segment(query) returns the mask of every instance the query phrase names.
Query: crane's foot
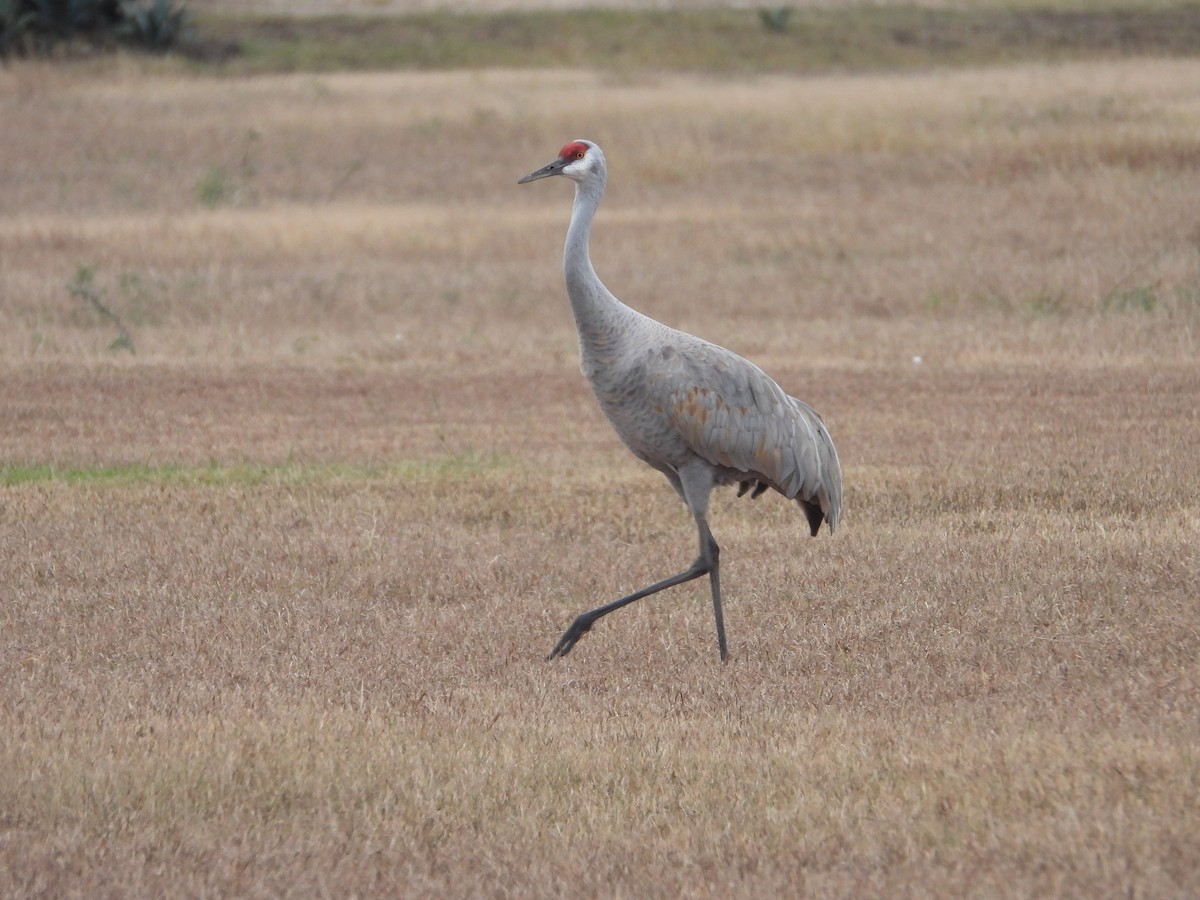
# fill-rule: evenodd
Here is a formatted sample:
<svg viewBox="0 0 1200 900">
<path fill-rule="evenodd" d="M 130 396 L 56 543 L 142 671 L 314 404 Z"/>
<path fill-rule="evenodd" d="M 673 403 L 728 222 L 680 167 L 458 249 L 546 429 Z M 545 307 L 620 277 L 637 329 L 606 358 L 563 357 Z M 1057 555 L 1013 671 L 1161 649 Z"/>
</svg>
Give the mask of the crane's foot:
<svg viewBox="0 0 1200 900">
<path fill-rule="evenodd" d="M 561 637 L 551 652 L 547 657 L 547 661 L 567 655 L 582 636 L 589 631 L 596 618 L 586 613 L 577 617 Z"/>
</svg>

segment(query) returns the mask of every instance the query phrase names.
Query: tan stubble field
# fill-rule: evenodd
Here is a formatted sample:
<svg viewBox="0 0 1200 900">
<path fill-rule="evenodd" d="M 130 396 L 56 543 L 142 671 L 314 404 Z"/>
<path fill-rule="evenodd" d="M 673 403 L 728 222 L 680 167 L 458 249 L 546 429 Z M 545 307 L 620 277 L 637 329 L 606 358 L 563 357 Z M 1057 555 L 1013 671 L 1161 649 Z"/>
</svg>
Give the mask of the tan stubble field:
<svg viewBox="0 0 1200 900">
<path fill-rule="evenodd" d="M 0 895 L 580 895 L 1185 896 L 1200 893 L 1200 440 L 1200 143 L 1200 63 L 1133 61 L 888 76 L 731 79 L 534 72 L 212 78 L 13 66 L 0 81 L 5 154 L 0 215 Z M 846 513 L 837 535 L 809 540 L 800 511 L 778 498 L 713 498 L 733 659 L 720 665 L 704 583 L 678 589 L 605 619 L 564 661 L 542 659 L 575 613 L 684 567 L 694 553 L 692 523 L 666 484 L 619 447 L 582 382 L 558 265 L 571 194 L 567 183 L 514 184 L 574 136 L 604 144 L 612 183 L 594 231 L 593 261 L 614 293 L 647 313 L 747 354 L 826 416 L 846 466 Z M 116 326 L 66 287 L 88 269 L 92 292 L 123 321 L 136 354 L 119 344 Z"/>
</svg>

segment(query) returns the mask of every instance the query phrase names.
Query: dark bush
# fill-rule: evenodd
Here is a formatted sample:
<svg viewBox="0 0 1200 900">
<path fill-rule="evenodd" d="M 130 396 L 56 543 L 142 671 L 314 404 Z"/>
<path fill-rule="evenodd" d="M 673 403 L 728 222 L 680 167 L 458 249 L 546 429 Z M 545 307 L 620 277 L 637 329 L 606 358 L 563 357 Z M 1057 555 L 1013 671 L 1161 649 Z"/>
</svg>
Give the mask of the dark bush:
<svg viewBox="0 0 1200 900">
<path fill-rule="evenodd" d="M 117 29 L 119 36 L 127 42 L 154 52 L 165 52 L 178 44 L 185 35 L 188 25 L 187 10 L 173 0 L 150 0 L 144 3 L 137 0 L 122 0 L 120 11 L 122 20 Z"/>
<path fill-rule="evenodd" d="M 46 54 L 63 45 L 105 48 L 123 44 L 156 51 L 164 51 L 174 46 L 185 36 L 189 17 L 182 0 L 0 0 L 0 56 Z"/>
</svg>

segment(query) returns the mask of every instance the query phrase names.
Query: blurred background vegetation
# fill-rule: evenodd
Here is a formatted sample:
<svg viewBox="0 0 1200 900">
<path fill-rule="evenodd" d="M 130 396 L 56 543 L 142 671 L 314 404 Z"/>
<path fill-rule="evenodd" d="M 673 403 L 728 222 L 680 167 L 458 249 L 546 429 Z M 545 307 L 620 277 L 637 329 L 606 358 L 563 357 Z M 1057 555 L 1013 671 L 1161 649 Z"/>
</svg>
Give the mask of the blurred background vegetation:
<svg viewBox="0 0 1200 900">
<path fill-rule="evenodd" d="M 0 55 L 72 58 L 130 50 L 170 56 L 188 66 L 215 67 L 235 73 L 385 69 L 436 69 L 490 67 L 582 67 L 620 71 L 665 70 L 728 73 L 881 70 L 1139 55 L 1190 56 L 1200 52 L 1200 3 L 1159 0 L 1067 4 L 1054 0 L 1022 4 L 990 0 L 939 8 L 917 5 L 763 6 L 759 8 L 611 9 L 362 15 L 293 16 L 212 10 L 195 15 L 182 0 L 0 0 Z"/>
<path fill-rule="evenodd" d="M 107 50 L 123 46 L 154 52 L 164 52 L 179 47 L 189 35 L 189 16 L 185 5 L 177 0 L 0 0 L 0 55 L 49 55 Z"/>
</svg>

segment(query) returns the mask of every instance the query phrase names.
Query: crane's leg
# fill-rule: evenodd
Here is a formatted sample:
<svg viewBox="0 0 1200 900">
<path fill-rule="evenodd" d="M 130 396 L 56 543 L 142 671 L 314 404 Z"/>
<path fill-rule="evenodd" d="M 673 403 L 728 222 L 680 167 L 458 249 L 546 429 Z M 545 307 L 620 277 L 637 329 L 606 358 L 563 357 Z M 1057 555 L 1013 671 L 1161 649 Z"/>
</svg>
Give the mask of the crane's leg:
<svg viewBox="0 0 1200 900">
<path fill-rule="evenodd" d="M 728 653 L 726 637 L 724 626 L 719 574 L 719 547 L 711 534 L 705 521 L 700 520 L 701 550 L 702 555 L 707 561 L 720 656 L 723 661 L 728 658 Z"/>
<path fill-rule="evenodd" d="M 709 572 L 708 563 L 701 556 L 686 570 L 605 605 L 581 614 L 575 619 L 559 640 L 547 658 L 549 660 L 566 655 L 583 635 L 588 632 L 595 622 L 606 615 L 631 603 L 666 589 L 698 578 Z"/>
<path fill-rule="evenodd" d="M 610 613 L 643 598 L 708 574 L 710 578 L 719 649 L 722 661 L 728 658 L 719 580 L 719 548 L 708 527 L 706 519 L 708 497 L 713 485 L 711 474 L 706 467 L 691 472 L 685 471 L 669 479 L 692 511 L 699 529 L 700 553 L 696 560 L 684 571 L 602 606 L 579 615 L 564 633 L 548 656 L 548 660 L 565 656 L 596 621 Z"/>
<path fill-rule="evenodd" d="M 678 489 L 695 520 L 699 531 L 700 557 L 709 576 L 719 650 L 722 661 L 727 660 L 728 652 L 724 625 L 719 573 L 719 548 L 707 524 L 707 512 L 710 495 L 715 482 L 713 470 L 706 462 L 698 461 L 693 465 L 681 468 L 678 473 L 679 485 Z"/>
</svg>

